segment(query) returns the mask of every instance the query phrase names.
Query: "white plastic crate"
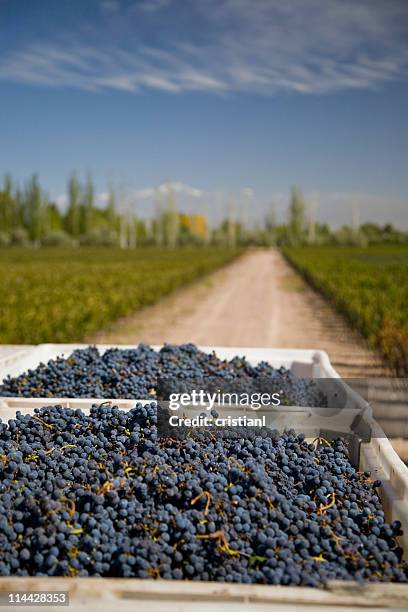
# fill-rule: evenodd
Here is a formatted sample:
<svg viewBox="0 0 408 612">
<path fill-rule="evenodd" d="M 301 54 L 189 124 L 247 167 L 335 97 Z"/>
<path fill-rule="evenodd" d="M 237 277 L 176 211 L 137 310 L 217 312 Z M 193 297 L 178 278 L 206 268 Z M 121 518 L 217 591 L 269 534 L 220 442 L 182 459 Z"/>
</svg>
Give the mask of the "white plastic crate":
<svg viewBox="0 0 408 612">
<path fill-rule="evenodd" d="M 5 345 L 0 344 L 0 366 L 14 363 L 16 359 L 18 359 L 32 351 L 37 346 L 33 345 Z"/>
<path fill-rule="evenodd" d="M 213 351 L 222 359 L 231 359 L 237 355 L 246 357 L 250 363 L 255 364 L 262 360 L 267 361 L 274 367 L 283 366 L 293 371 L 297 376 L 319 378 L 340 378 L 338 374 L 333 367 L 326 352 L 320 350 L 294 349 L 281 349 L 238 347 L 198 346 L 200 350 L 209 353 Z M 18 354 L 13 354 L 10 358 L 0 359 L 1 376 L 8 375 L 15 376 L 30 368 L 36 368 L 40 362 L 44 363 L 59 356 L 68 357 L 74 350 L 87 348 L 90 344 L 41 344 L 33 347 L 27 347 L 26 351 L 21 350 Z M 97 344 L 96 346 L 101 353 L 111 348 L 130 349 L 135 349 L 138 345 L 113 345 Z M 158 350 L 162 347 L 153 345 L 153 349 Z"/>
<path fill-rule="evenodd" d="M 329 583 L 325 589 L 311 589 L 299 587 L 286 587 L 127 579 L 98 579 L 97 584 L 93 579 L 61 578 L 0 578 L 0 592 L 28 590 L 69 590 L 71 598 L 71 610 L 96 610 L 108 605 L 123 609 L 133 609 L 136 603 L 144 609 L 156 612 L 160 610 L 191 612 L 227 610 L 309 610 L 313 608 L 324 610 L 333 609 L 408 609 L 408 587 L 404 585 L 386 584 L 360 585 L 342 582 Z M 334 413 L 327 419 L 328 427 L 347 434 L 347 424 L 351 425 L 357 413 L 361 420 L 374 433 L 370 441 L 360 443 L 358 461 L 361 470 L 371 470 L 373 478 L 382 480 L 381 495 L 388 520 L 400 520 L 407 534 L 402 539 L 401 544 L 408 552 L 408 469 L 400 460 L 382 431 L 373 419 L 366 403 L 348 388 L 351 399 L 348 419 L 344 410 L 340 417 Z M 237 355 L 244 356 L 253 364 L 265 359 L 274 367 L 284 366 L 300 377 L 329 378 L 341 380 L 323 351 L 266 349 L 233 347 L 199 347 L 206 352 L 215 351 L 219 357 L 229 359 Z M 0 379 L 9 374 L 14 376 L 58 356 L 68 356 L 75 348 L 84 348 L 88 345 L 38 345 L 0 362 Z M 312 439 L 321 433 L 322 420 L 317 411 L 286 407 L 279 411 L 269 411 L 273 421 L 267 420 L 274 428 L 294 427 Z M 17 410 L 32 413 L 35 407 L 59 403 L 68 408 L 80 408 L 87 412 L 93 403 L 102 403 L 101 399 L 37 398 L 0 398 L 0 411 L 3 419 L 13 418 Z M 126 410 L 134 406 L 136 400 L 113 400 L 114 404 Z M 97 347 L 102 352 L 113 345 L 101 345 Z M 136 348 L 133 346 L 121 346 L 117 348 Z M 260 416 L 265 411 L 257 411 Z"/>
<path fill-rule="evenodd" d="M 252 610 L 305 610 L 316 609 L 325 610 L 394 609 L 408 610 L 408 585 L 394 584 L 373 584 L 359 585 L 353 582 L 334 581 L 321 589 L 293 587 L 209 583 L 201 582 L 107 578 L 101 579 L 44 577 L 18 578 L 0 577 L 0 592 L 21 591 L 61 590 L 70 591 L 70 610 L 98 610 L 102 607 L 114 605 L 116 609 L 134 609 L 135 604 L 144 610 L 155 612 L 167 611 L 188 612 Z M 408 469 L 398 457 L 379 426 L 368 412 L 355 408 L 348 410 L 348 418 L 341 417 L 340 426 L 351 435 L 355 435 L 355 417 L 360 416 L 359 430 L 370 430 L 372 434 L 370 441 L 359 443 L 359 469 L 371 471 L 373 480 L 378 479 L 382 482 L 380 493 L 387 521 L 400 520 L 405 533 L 399 542 L 408 554 Z M 311 440 L 318 436 L 321 430 L 321 421 L 312 410 L 284 407 L 261 411 L 268 414 L 267 424 L 283 429 L 288 426 L 306 434 L 307 438 Z M 55 400 L 30 399 L 22 407 L 17 397 L 3 406 L 4 418 L 13 418 L 18 410 L 24 413 L 33 413 L 36 407 L 55 404 Z M 85 399 L 62 400 L 63 408 L 80 408 L 87 413 L 93 402 Z M 135 405 L 135 400 L 114 400 L 115 404 L 127 411 Z M 330 425 L 335 429 L 337 417 L 335 413 Z M 236 407 L 243 412 L 249 409 Z M 196 413 L 200 408 L 192 408 Z"/>
<path fill-rule="evenodd" d="M 333 379 L 346 391 L 348 407 L 372 411 L 368 403 L 364 400 L 348 386 L 344 385 L 339 375 L 333 367 L 326 352 L 319 350 L 234 347 L 200 346 L 199 349 L 208 353 L 215 352 L 219 358 L 229 360 L 236 356 L 245 356 L 249 363 L 255 365 L 261 361 L 266 361 L 276 368 L 283 366 L 291 371 L 300 378 Z M 34 369 L 41 363 L 45 363 L 60 356 L 67 357 L 76 349 L 87 348 L 89 344 L 41 344 L 26 351 L 0 362 L 0 382 L 8 375 L 15 377 L 30 369 Z M 101 353 L 111 348 L 135 349 L 138 345 L 95 345 Z M 4 402 L 13 398 L 0 398 L 0 406 L 4 405 Z M 24 407 L 26 400 L 21 397 L 19 406 Z M 59 403 L 64 402 L 66 398 L 52 398 Z M 153 346 L 154 350 L 159 350 L 162 346 Z M 46 403 L 50 398 L 43 398 Z"/>
</svg>

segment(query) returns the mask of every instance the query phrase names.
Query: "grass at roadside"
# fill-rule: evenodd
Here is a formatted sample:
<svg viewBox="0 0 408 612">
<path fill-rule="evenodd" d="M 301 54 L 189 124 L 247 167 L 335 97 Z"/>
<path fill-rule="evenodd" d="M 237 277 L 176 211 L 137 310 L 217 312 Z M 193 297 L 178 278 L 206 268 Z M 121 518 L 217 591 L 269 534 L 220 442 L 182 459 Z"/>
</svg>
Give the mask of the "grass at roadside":
<svg viewBox="0 0 408 612">
<path fill-rule="evenodd" d="M 285 248 L 283 253 L 309 283 L 327 297 L 367 339 L 370 346 L 380 350 L 389 364 L 398 375 L 405 376 L 408 372 L 408 245 L 377 245 L 365 248 L 351 247 L 307 247 Z"/>
<path fill-rule="evenodd" d="M 79 341 L 121 317 L 131 314 L 139 308 L 153 303 L 173 290 L 194 280 L 229 262 L 239 254 L 239 250 L 213 247 L 187 247 L 175 249 L 141 248 L 131 250 L 104 248 L 82 249 L 1 249 L 0 254 L 0 277 L 1 297 L 0 320 L 0 343 L 30 343 Z"/>
</svg>

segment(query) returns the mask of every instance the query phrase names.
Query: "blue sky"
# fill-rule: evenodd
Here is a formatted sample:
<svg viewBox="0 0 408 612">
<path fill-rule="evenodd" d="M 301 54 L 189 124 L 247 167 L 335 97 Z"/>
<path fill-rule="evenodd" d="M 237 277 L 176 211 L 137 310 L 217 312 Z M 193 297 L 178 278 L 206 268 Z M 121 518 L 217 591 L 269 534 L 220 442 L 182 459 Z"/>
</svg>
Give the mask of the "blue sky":
<svg viewBox="0 0 408 612">
<path fill-rule="evenodd" d="M 408 226 L 408 3 L 403 1 L 351 0 L 151 0 L 64 0 L 52 1 L 0 0 L 0 173 L 8 171 L 22 181 L 36 170 L 51 196 L 62 202 L 67 176 L 73 170 L 92 173 L 99 192 L 105 192 L 108 180 L 144 196 L 146 189 L 171 178 L 204 191 L 208 205 L 218 206 L 220 194 L 251 187 L 254 191 L 252 205 L 260 216 L 273 202 L 279 215 L 283 214 L 291 184 L 297 183 L 318 201 L 318 216 L 335 224 L 350 220 L 352 200 L 359 205 L 361 217 L 382 221 L 388 219 Z"/>
</svg>

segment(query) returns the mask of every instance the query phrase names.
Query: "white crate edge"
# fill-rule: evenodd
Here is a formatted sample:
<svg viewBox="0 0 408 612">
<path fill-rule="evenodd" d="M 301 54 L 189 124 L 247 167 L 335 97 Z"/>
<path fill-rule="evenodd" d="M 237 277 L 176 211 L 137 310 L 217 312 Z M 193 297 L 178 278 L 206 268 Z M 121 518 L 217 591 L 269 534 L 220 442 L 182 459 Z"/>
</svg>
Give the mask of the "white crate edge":
<svg viewBox="0 0 408 612">
<path fill-rule="evenodd" d="M 408 588 L 406 584 L 386 583 L 371 583 L 361 584 L 349 581 L 328 581 L 324 588 L 315 588 L 296 586 L 273 586 L 258 584 L 245 584 L 196 581 L 190 580 L 162 580 L 122 578 L 52 577 L 0 577 L 0 592 L 5 595 L 11 592 L 22 591 L 30 592 L 53 591 L 68 591 L 70 599 L 69 608 L 70 612 L 94 612 L 104 610 L 111 610 L 133 612 L 136 608 L 146 612 L 231 612 L 232 610 L 240 612 L 310 612 L 316 610 L 323 612 L 333 611 L 340 612 L 346 610 L 353 612 L 363 611 L 402 610 L 408 609 Z M 55 612 L 61 608 L 50 606 L 50 610 Z"/>
<path fill-rule="evenodd" d="M 3 368 L 7 366 L 11 366 L 15 363 L 19 363 L 22 357 L 26 357 L 39 345 L 0 345 L 0 368 Z"/>
</svg>

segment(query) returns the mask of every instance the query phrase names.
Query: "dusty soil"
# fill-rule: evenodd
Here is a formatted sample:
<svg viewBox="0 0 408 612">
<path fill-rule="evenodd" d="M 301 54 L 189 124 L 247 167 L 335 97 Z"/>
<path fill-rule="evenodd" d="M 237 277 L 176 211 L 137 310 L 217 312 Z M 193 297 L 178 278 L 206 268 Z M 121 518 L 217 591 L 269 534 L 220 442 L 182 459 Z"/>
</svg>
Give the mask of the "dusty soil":
<svg viewBox="0 0 408 612">
<path fill-rule="evenodd" d="M 154 306 L 144 309 L 90 338 L 92 342 L 132 344 L 142 342 L 153 344 L 192 342 L 203 345 L 234 346 L 259 346 L 277 348 L 295 348 L 322 349 L 327 352 L 334 367 L 343 377 L 372 379 L 387 376 L 388 372 L 378 355 L 368 349 L 363 338 L 349 327 L 343 318 L 334 311 L 323 298 L 306 285 L 276 249 L 255 249 L 248 252 L 228 266 L 206 278 L 163 299 Z M 378 384 L 376 390 L 375 411 L 387 434 L 393 437 L 408 437 L 407 406 L 401 398 L 391 395 L 386 385 Z"/>
</svg>

